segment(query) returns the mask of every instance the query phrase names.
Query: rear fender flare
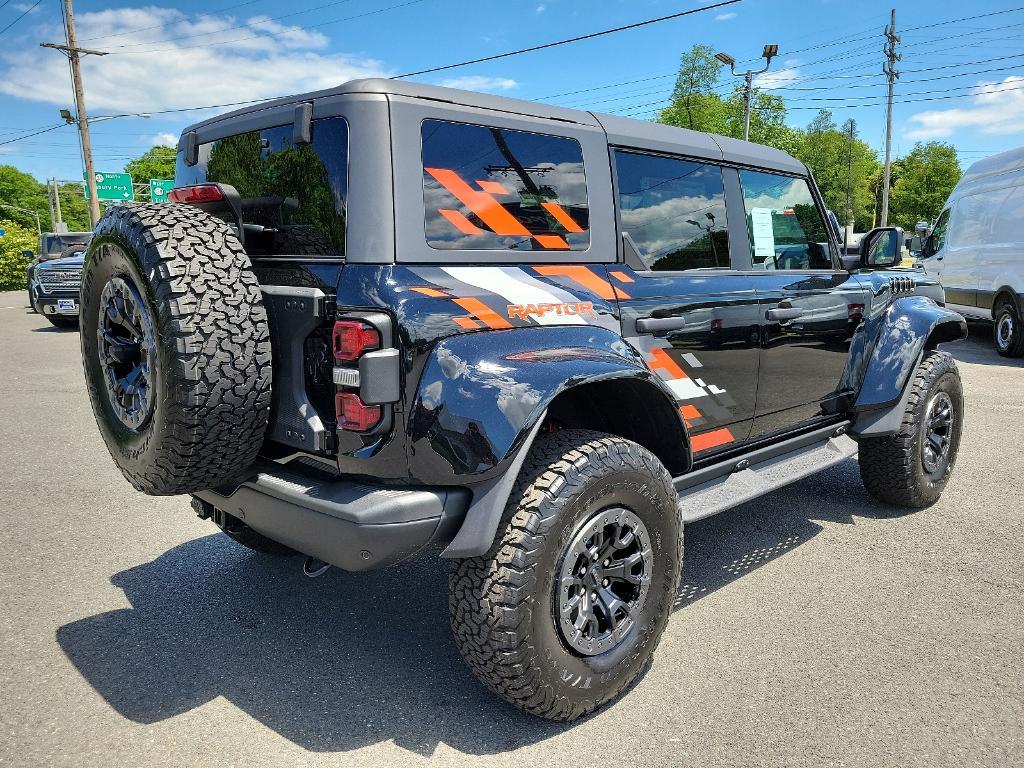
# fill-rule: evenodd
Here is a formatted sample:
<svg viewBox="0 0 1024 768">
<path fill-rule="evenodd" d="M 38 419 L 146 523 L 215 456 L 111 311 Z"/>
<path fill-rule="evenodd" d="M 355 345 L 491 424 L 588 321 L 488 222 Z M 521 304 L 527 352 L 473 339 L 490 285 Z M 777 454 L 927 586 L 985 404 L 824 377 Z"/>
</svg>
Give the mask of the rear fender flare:
<svg viewBox="0 0 1024 768">
<path fill-rule="evenodd" d="M 487 331 L 450 337 L 438 343 L 424 368 L 409 415 L 410 468 L 417 480 L 434 485 L 460 485 L 470 487 L 474 497 L 460 531 L 444 553 L 444 557 L 467 557 L 482 554 L 490 548 L 511 490 L 551 403 L 564 392 L 598 382 L 628 379 L 646 382 L 653 397 L 663 397 L 674 413 L 684 443 L 683 450 L 688 450 L 688 434 L 671 392 L 645 364 L 640 354 L 611 330 L 593 327 L 568 326 Z"/>
</svg>

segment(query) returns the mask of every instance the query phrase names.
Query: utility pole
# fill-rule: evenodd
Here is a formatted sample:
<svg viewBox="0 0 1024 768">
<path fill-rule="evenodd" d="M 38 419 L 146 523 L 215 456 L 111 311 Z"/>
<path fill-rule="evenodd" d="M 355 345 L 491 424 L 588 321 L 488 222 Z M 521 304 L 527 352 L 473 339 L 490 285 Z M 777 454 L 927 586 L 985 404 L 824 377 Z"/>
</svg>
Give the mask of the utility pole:
<svg viewBox="0 0 1024 768">
<path fill-rule="evenodd" d="M 895 32 L 895 25 L 896 11 L 892 8 L 890 24 L 885 28 L 884 33 L 887 40 L 884 51 L 886 58 L 882 71 L 887 76 L 888 84 L 886 123 L 885 159 L 883 175 L 882 204 L 880 226 L 887 226 L 890 185 L 892 122 L 894 87 L 895 82 L 899 77 L 899 73 L 895 68 L 896 63 L 902 60 L 901 56 L 896 53 L 896 47 L 901 41 Z"/>
<path fill-rule="evenodd" d="M 52 232 L 56 221 L 52 193 L 53 183 L 53 179 L 47 179 L 47 194 L 50 217 L 50 226 Z"/>
<path fill-rule="evenodd" d="M 73 13 L 72 0 L 63 0 L 66 26 L 67 44 L 42 43 L 41 46 L 62 51 L 69 59 L 74 90 L 77 116 L 76 120 L 80 132 L 87 188 L 89 195 L 90 216 L 93 227 L 100 219 L 100 209 L 96 185 L 88 122 L 80 64 L 80 55 L 108 55 L 104 52 L 78 48 Z"/>
<path fill-rule="evenodd" d="M 852 173 L 853 151 L 856 126 L 854 119 L 850 118 L 847 123 L 849 131 L 848 134 L 848 176 L 846 210 L 847 216 L 847 224 L 844 234 L 844 247 L 843 252 L 845 256 L 847 251 L 849 234 L 853 231 L 855 225 L 854 218 L 852 198 Z"/>
<path fill-rule="evenodd" d="M 61 232 L 65 230 L 62 226 L 63 222 L 59 196 L 59 186 L 58 181 L 54 178 L 53 183 L 54 202 L 56 218 L 53 230 L 55 232 Z"/>
</svg>

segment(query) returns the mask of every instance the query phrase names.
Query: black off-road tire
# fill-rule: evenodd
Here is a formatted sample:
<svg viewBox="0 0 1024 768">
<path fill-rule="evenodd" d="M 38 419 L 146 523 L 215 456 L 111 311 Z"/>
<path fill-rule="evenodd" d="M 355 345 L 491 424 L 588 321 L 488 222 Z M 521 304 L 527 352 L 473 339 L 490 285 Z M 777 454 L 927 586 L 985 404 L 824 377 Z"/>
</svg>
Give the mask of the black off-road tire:
<svg viewBox="0 0 1024 768">
<path fill-rule="evenodd" d="M 933 350 L 926 352 L 909 385 L 911 389 L 901 426 L 896 434 L 860 440 L 859 449 L 859 468 L 864 485 L 871 495 L 885 503 L 907 508 L 920 509 L 935 503 L 945 487 L 956 460 L 962 430 L 964 410 L 962 386 L 956 364 L 949 353 Z M 926 420 L 933 401 L 944 392 L 952 404 L 953 420 L 948 434 L 949 444 L 947 458 L 930 471 L 925 466 L 923 453 L 928 427 Z"/>
<path fill-rule="evenodd" d="M 79 317 L 66 315 L 48 315 L 44 314 L 44 317 L 54 326 L 61 329 L 73 329 L 79 327 Z"/>
<path fill-rule="evenodd" d="M 215 487 L 243 473 L 254 462 L 266 432 L 271 396 L 271 352 L 267 317 L 260 289 L 249 260 L 230 225 L 194 207 L 182 204 L 129 204 L 111 207 L 98 224 L 85 263 L 81 293 L 82 352 L 86 380 L 97 425 L 116 464 L 136 489 L 152 495 L 182 494 Z M 151 384 L 154 399 L 145 421 L 131 427 L 116 412 L 99 357 L 100 300 L 106 285 L 117 278 L 136 290 L 152 327 Z"/>
<path fill-rule="evenodd" d="M 994 308 L 993 315 L 993 342 L 998 354 L 1005 357 L 1014 358 L 1024 356 L 1024 326 L 1022 326 L 1021 314 L 1015 302 L 1010 298 L 1001 298 Z"/>
<path fill-rule="evenodd" d="M 670 476 L 658 459 L 643 447 L 622 438 L 584 430 L 567 430 L 538 436 L 511 495 L 495 542 L 485 555 L 458 561 L 449 579 L 449 611 L 456 644 L 470 669 L 488 688 L 524 711 L 553 720 L 569 721 L 586 714 L 619 695 L 646 667 L 668 621 L 680 577 L 683 542 L 676 495 Z M 653 565 L 646 597 L 629 632 L 612 648 L 596 655 L 584 655 L 573 649 L 559 631 L 555 589 L 563 559 L 575 532 L 599 511 L 625 506 L 644 522 L 649 536 Z"/>
</svg>

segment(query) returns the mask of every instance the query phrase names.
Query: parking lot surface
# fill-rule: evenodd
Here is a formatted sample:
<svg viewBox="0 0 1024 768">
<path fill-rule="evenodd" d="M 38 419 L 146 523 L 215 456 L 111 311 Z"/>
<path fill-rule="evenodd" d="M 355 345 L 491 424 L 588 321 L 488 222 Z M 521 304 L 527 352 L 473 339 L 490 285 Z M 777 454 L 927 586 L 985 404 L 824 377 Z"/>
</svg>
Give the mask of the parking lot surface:
<svg viewBox="0 0 1024 768">
<path fill-rule="evenodd" d="M 959 361 L 969 410 L 959 460 L 942 501 L 917 514 L 897 514 L 867 497 L 854 460 L 687 529 L 685 573 L 675 612 L 649 670 L 625 697 L 590 717 L 566 726 L 533 719 L 506 705 L 479 686 L 457 655 L 447 628 L 446 563 L 434 559 L 367 574 L 330 573 L 314 581 L 302 576 L 298 558 L 276 559 L 246 551 L 194 516 L 185 497 L 153 498 L 136 493 L 118 472 L 99 438 L 83 386 L 77 331 L 58 331 L 24 307 L 24 292 L 0 295 L 0 764 L 21 766 L 260 765 L 435 765 L 964 766 L 1024 764 L 1024 364 L 996 356 L 985 325 L 971 327 L 973 337 L 950 347 Z"/>
</svg>

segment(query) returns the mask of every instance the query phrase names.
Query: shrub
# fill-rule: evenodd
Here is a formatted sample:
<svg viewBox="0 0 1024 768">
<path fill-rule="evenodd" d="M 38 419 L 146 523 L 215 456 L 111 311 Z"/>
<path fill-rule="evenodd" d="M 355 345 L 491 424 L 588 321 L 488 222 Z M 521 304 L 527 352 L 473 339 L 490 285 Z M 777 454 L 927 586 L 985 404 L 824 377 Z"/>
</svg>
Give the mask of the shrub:
<svg viewBox="0 0 1024 768">
<path fill-rule="evenodd" d="M 5 231 L 4 237 L 0 237 L 0 291 L 23 289 L 27 288 L 27 276 L 26 269 L 31 259 L 23 257 L 22 251 L 27 250 L 35 251 L 38 246 L 36 232 L 12 221 L 0 219 L 0 229 Z"/>
</svg>

